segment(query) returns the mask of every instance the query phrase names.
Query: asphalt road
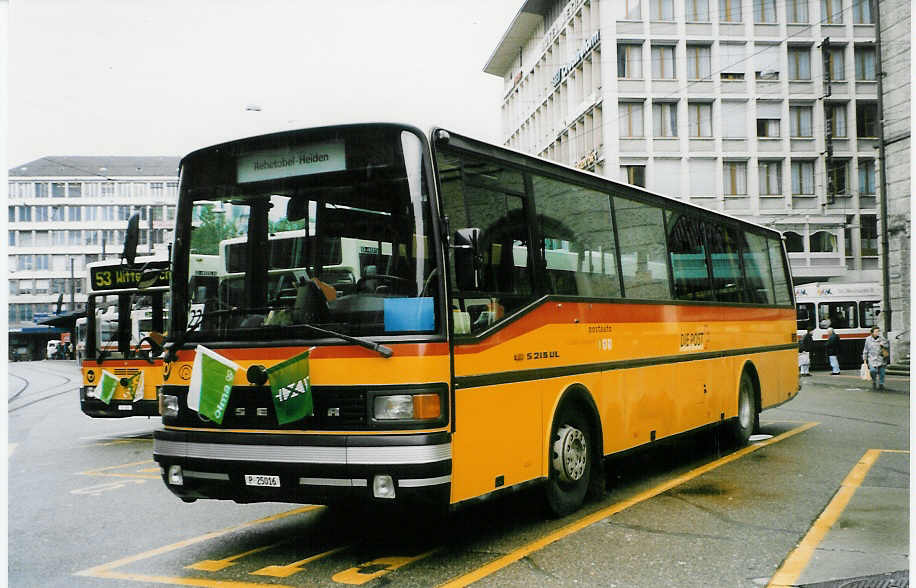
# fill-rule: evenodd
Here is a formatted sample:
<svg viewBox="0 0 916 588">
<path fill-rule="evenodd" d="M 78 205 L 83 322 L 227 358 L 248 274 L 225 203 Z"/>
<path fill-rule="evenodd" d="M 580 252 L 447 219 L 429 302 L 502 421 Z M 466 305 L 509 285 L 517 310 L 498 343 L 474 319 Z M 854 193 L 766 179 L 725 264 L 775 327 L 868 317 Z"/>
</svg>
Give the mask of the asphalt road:
<svg viewBox="0 0 916 588">
<path fill-rule="evenodd" d="M 79 412 L 78 373 L 73 361 L 9 363 L 9 585 L 14 586 L 150 586 L 163 584 L 205 586 L 337 586 L 344 584 L 415 586 L 465 585 L 476 581 L 479 586 L 735 586 L 800 585 L 908 569 L 909 419 L 908 380 L 889 380 L 891 390 L 876 394 L 851 375 L 806 377 L 800 397 L 761 416 L 761 433 L 771 436 L 739 451 L 719 446 L 713 434 L 696 435 L 608 462 L 608 491 L 602 499 L 561 520 L 546 519 L 534 489 L 463 509 L 440 521 L 402 514 L 373 515 L 286 504 L 239 505 L 208 500 L 184 505 L 163 486 L 151 455 L 151 432 L 160 425 L 157 418 L 91 419 Z"/>
</svg>

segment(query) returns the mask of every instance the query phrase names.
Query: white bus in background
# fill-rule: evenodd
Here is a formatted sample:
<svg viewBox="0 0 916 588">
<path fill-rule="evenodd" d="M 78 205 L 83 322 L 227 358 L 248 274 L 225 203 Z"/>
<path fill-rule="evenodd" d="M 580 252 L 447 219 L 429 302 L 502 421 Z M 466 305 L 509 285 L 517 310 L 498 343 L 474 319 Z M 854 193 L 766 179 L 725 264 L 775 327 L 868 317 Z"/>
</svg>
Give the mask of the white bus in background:
<svg viewBox="0 0 916 588">
<path fill-rule="evenodd" d="M 829 366 L 824 346 L 827 338 L 827 328 L 832 327 L 840 338 L 839 360 L 841 367 L 849 369 L 860 367 L 864 341 L 873 326 L 880 326 L 879 317 L 881 310 L 881 285 L 877 283 L 837 283 L 821 282 L 795 286 L 798 334 L 800 340 L 811 327 L 815 346 L 812 356 L 812 365 L 819 367 Z"/>
</svg>

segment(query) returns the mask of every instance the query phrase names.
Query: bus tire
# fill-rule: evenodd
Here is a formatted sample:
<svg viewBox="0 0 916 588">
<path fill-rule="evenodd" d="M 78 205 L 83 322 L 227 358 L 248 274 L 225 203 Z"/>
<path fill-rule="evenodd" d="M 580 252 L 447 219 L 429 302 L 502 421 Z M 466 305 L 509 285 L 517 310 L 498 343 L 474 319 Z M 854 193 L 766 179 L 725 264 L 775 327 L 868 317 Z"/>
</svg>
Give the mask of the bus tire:
<svg viewBox="0 0 916 588">
<path fill-rule="evenodd" d="M 558 517 L 567 515 L 577 510 L 582 504 L 588 492 L 593 471 L 593 460 L 594 454 L 591 428 L 587 419 L 577 406 L 566 403 L 559 409 L 551 432 L 549 454 L 549 475 L 545 490 L 546 503 L 550 513 Z"/>
<path fill-rule="evenodd" d="M 744 370 L 739 381 L 738 400 L 738 414 L 732 421 L 730 428 L 730 436 L 735 445 L 739 447 L 746 446 L 757 422 L 758 408 L 756 404 L 756 391 L 753 379 L 748 370 Z"/>
</svg>

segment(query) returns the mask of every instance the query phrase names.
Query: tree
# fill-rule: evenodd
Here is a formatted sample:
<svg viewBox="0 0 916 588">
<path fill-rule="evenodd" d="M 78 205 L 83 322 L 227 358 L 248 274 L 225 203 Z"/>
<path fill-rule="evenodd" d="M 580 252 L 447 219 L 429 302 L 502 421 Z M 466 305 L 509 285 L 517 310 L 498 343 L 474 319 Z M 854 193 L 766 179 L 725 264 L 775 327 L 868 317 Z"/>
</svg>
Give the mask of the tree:
<svg viewBox="0 0 916 588">
<path fill-rule="evenodd" d="M 238 230 L 234 223 L 230 222 L 226 219 L 227 213 L 223 211 L 215 211 L 212 205 L 205 205 L 199 208 L 200 225 L 195 227 L 191 236 L 191 251 L 198 254 L 215 255 L 219 253 L 219 245 L 220 241 L 234 237 L 238 235 Z"/>
</svg>

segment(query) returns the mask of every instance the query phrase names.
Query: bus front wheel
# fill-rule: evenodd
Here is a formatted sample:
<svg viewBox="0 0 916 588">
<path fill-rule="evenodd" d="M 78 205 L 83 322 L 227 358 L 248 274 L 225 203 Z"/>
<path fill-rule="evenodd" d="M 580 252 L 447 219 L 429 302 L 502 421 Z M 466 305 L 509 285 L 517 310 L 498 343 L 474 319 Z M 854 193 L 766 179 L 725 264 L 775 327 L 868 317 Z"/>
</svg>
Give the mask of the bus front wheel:
<svg viewBox="0 0 916 588">
<path fill-rule="evenodd" d="M 747 445 L 750 437 L 755 427 L 758 411 L 756 404 L 756 395 L 754 383 L 750 374 L 745 370 L 742 374 L 739 382 L 738 399 L 738 413 L 736 417 L 732 422 L 730 431 L 733 442 L 739 447 Z"/>
<path fill-rule="evenodd" d="M 546 486 L 546 501 L 550 512 L 556 516 L 564 516 L 573 512 L 581 506 L 588 490 L 593 470 L 593 457 L 591 431 L 588 421 L 577 407 L 566 405 L 561 408 L 554 423 L 549 447 L 550 461 L 549 477 Z"/>
</svg>

